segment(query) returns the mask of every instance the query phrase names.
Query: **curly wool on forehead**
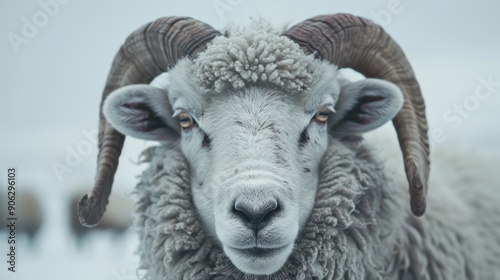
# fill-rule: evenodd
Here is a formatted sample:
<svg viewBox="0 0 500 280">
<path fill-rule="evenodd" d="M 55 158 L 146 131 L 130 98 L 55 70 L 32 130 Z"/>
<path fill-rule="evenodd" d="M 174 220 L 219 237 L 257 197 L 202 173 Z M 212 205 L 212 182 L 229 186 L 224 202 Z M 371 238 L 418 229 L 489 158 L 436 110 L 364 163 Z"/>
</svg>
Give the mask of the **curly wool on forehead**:
<svg viewBox="0 0 500 280">
<path fill-rule="evenodd" d="M 312 55 L 305 55 L 298 45 L 287 37 L 279 35 L 279 31 L 272 29 L 268 22 L 258 21 L 247 27 L 237 27 L 227 31 L 229 37 L 219 36 L 212 41 L 204 52 L 200 53 L 195 62 L 195 74 L 201 86 L 207 91 L 221 92 L 228 89 L 240 89 L 249 85 L 271 85 L 292 93 L 300 92 L 308 89 L 314 78 L 318 64 Z"/>
</svg>

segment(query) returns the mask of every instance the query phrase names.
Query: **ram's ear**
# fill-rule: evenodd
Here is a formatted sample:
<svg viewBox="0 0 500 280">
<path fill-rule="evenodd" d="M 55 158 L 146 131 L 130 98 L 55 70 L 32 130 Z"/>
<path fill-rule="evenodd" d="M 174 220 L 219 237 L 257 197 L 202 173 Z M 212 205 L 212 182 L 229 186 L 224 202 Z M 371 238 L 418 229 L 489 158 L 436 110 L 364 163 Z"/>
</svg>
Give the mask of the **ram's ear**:
<svg viewBox="0 0 500 280">
<path fill-rule="evenodd" d="M 168 99 L 166 91 L 149 85 L 141 84 L 139 85 L 131 85 L 120 88 L 111 93 L 106 99 L 103 106 L 103 113 L 109 123 L 122 134 L 140 139 L 165 141 L 178 139 L 180 130 L 180 125 L 172 117 L 173 111 Z"/>
<path fill-rule="evenodd" d="M 365 79 L 347 85 L 341 89 L 338 102 L 335 106 L 336 112 L 330 120 L 331 130 L 342 135 L 360 134 L 375 129 L 393 119 L 402 107 L 404 99 L 402 92 L 395 84 L 383 80 L 375 79 Z"/>
</svg>

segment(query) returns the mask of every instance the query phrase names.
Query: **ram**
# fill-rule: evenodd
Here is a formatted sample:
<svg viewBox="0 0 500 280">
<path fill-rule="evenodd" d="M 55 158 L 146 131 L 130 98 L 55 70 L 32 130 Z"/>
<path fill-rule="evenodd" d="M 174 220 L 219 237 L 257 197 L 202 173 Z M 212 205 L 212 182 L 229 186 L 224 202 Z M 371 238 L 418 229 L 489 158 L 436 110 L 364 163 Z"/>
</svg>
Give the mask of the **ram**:
<svg viewBox="0 0 500 280">
<path fill-rule="evenodd" d="M 430 166 L 425 106 L 415 75 L 402 50 L 381 27 L 366 19 L 346 14 L 313 17 L 280 33 L 259 19 L 247 27 L 231 27 L 222 34 L 205 24 L 190 18 L 175 17 L 161 18 L 138 29 L 130 35 L 115 57 L 103 95 L 100 119 L 98 174 L 93 191 L 78 203 L 81 224 L 91 226 L 97 223 L 105 210 L 125 135 L 159 141 L 160 145 L 144 150 L 143 159 L 150 166 L 142 175 L 136 190 L 135 222 L 139 229 L 141 265 L 149 279 L 491 279 L 500 272 L 500 214 L 498 197 L 488 196 L 479 182 L 434 185 L 427 214 L 419 219 L 425 212 Z M 363 134 L 391 120 L 395 126 L 403 157 L 406 179 L 384 165 L 384 155 L 362 138 Z M 367 78 L 353 83 L 341 77 L 339 68 L 353 68 Z"/>
</svg>

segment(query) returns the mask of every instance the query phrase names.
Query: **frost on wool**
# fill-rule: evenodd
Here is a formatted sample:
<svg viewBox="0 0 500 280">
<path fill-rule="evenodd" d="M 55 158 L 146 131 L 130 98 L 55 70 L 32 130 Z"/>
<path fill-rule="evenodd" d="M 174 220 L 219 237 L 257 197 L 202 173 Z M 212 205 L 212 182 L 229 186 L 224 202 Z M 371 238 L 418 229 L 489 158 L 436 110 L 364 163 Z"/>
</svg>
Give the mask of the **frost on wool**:
<svg viewBox="0 0 500 280">
<path fill-rule="evenodd" d="M 213 90 L 218 93 L 228 89 L 240 89 L 251 84 L 270 85 L 294 93 L 308 89 L 313 79 L 315 72 L 314 65 L 317 65 L 312 55 L 306 56 L 296 43 L 284 36 L 280 36 L 278 31 L 271 29 L 269 23 L 258 21 L 246 28 L 238 28 L 228 31 L 229 37 L 219 36 L 212 41 L 204 52 L 200 53 L 195 63 L 195 74 L 201 86 L 207 91 Z"/>
</svg>

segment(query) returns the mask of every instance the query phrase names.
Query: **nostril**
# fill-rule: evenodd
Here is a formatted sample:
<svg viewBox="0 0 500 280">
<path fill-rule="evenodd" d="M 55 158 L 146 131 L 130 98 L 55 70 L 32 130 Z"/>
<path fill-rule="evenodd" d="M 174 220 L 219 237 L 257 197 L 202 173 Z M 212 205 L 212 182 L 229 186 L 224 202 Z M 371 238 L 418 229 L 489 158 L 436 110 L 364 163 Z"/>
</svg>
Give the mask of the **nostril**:
<svg viewBox="0 0 500 280">
<path fill-rule="evenodd" d="M 244 221 L 251 227 L 258 228 L 263 227 L 267 221 L 269 221 L 274 214 L 279 209 L 277 199 L 270 199 L 264 203 L 258 203 L 261 205 L 257 207 L 253 205 L 242 199 L 238 199 L 234 205 L 234 213 Z"/>
</svg>

